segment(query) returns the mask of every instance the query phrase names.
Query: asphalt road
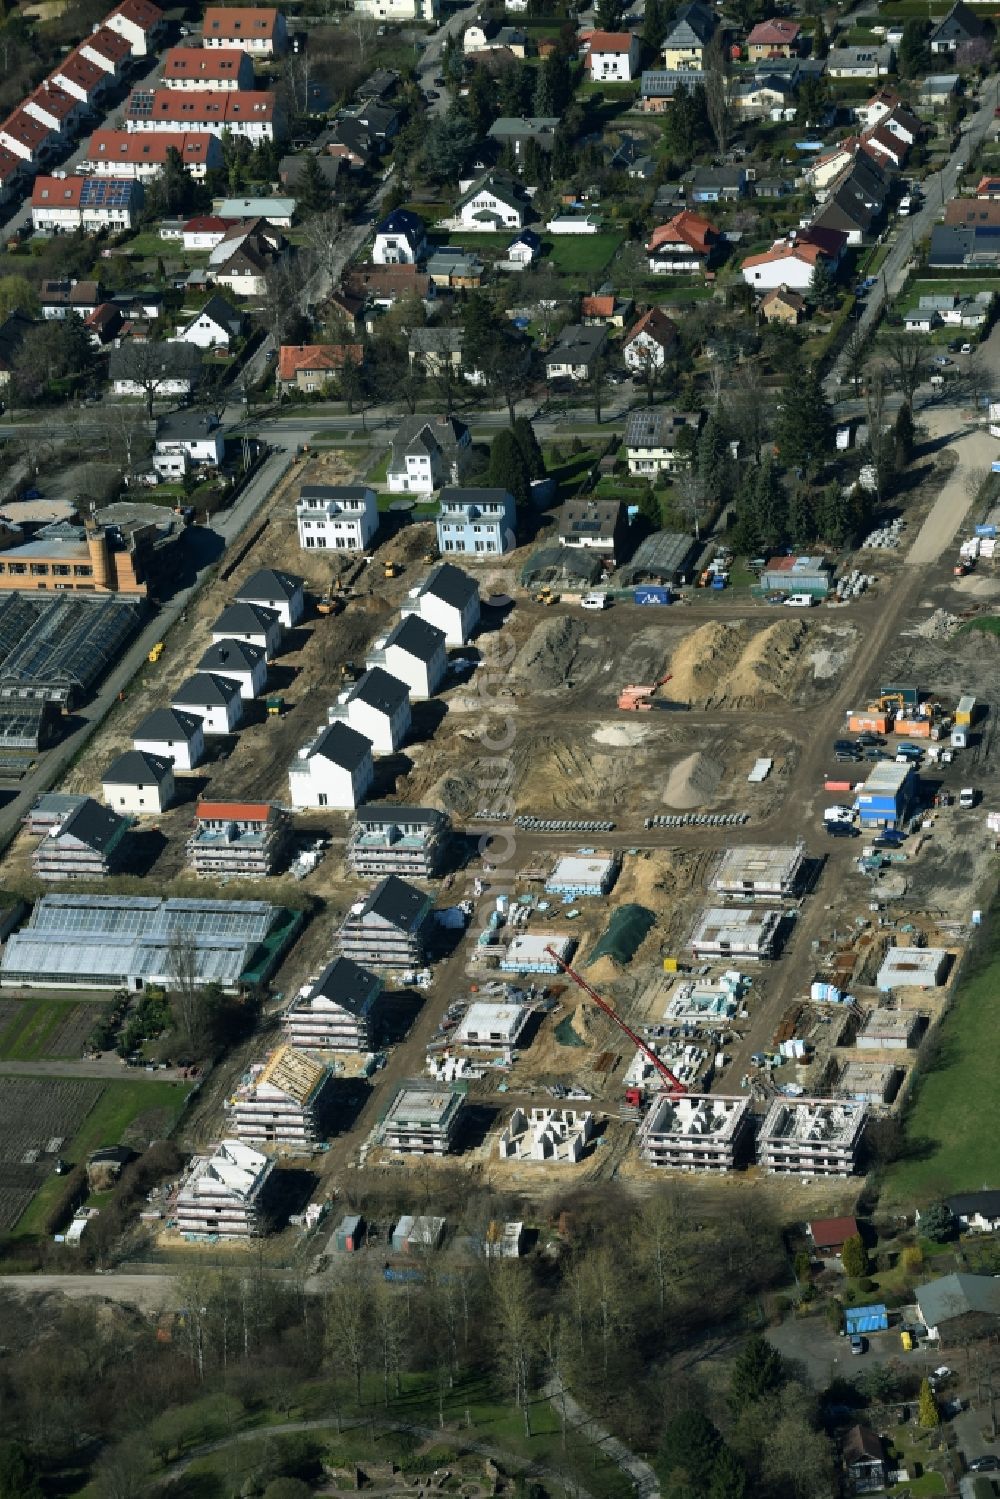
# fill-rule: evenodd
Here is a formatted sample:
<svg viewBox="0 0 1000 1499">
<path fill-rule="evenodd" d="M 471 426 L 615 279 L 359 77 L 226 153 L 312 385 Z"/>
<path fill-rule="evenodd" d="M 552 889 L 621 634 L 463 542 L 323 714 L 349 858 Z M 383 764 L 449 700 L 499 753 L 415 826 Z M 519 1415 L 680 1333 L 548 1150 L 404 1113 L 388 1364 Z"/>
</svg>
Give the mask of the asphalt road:
<svg viewBox="0 0 1000 1499">
<path fill-rule="evenodd" d="M 857 326 L 861 333 L 868 333 L 875 326 L 885 304 L 897 294 L 904 281 L 913 257 L 913 246 L 929 234 L 940 216 L 942 205 L 955 194 L 958 179 L 972 151 L 984 137 L 994 121 L 994 110 L 1000 101 L 1000 76 L 988 80 L 984 86 L 978 111 L 966 121 L 959 144 L 940 172 L 926 178 L 922 185 L 925 200 L 917 212 L 898 222 L 894 239 L 875 286 L 869 294 L 858 319 Z M 841 354 L 824 382 L 829 396 L 834 396 L 844 372 L 844 358 Z"/>
</svg>

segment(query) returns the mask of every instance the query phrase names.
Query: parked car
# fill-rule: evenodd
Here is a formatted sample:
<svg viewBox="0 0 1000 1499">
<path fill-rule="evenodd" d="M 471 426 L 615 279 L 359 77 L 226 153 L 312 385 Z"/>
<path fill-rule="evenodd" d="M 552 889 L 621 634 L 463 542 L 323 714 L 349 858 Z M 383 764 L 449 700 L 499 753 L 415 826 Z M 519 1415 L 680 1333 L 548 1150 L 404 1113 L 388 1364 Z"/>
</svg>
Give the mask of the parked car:
<svg viewBox="0 0 1000 1499">
<path fill-rule="evenodd" d="M 986 1472 L 995 1472 L 1000 1471 L 1000 1457 L 994 1454 L 986 1454 L 968 1461 L 968 1470 L 973 1473 Z"/>
<path fill-rule="evenodd" d="M 946 356 L 942 355 L 932 357 L 931 363 L 939 368 L 947 368 L 954 362 Z"/>
<path fill-rule="evenodd" d="M 867 1339 L 861 1335 L 853 1335 L 850 1340 L 851 1354 L 855 1356 L 863 1355 L 866 1351 L 868 1346 Z"/>
<path fill-rule="evenodd" d="M 844 821 L 829 821 L 823 824 L 828 835 L 836 838 L 853 837 L 858 836 L 858 831 L 851 823 Z"/>
</svg>

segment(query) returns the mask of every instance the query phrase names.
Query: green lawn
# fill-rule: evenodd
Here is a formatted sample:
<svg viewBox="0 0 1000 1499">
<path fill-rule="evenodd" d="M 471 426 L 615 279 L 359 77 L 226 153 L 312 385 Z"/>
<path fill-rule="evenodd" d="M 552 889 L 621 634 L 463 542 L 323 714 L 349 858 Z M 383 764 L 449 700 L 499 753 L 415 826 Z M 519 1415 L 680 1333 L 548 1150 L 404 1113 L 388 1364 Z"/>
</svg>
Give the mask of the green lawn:
<svg viewBox="0 0 1000 1499">
<path fill-rule="evenodd" d="M 368 470 L 365 477 L 367 483 L 377 488 L 385 485 L 387 481 L 387 472 L 391 456 L 391 450 L 387 450 L 382 459 Z"/>
<path fill-rule="evenodd" d="M 178 1117 L 191 1090 L 189 1085 L 177 1082 L 123 1078 L 109 1081 L 78 1132 L 64 1150 L 63 1157 L 72 1164 L 83 1162 L 89 1153 L 100 1147 L 120 1143 L 124 1133 L 134 1121 L 147 1114 L 157 1114 L 157 1133 L 165 1137 Z M 14 1237 L 25 1237 L 41 1232 L 45 1219 L 64 1187 L 64 1177 L 52 1176 L 46 1180 L 19 1221 L 14 1231 Z"/>
<path fill-rule="evenodd" d="M 543 242 L 547 257 L 557 271 L 567 274 L 587 274 L 596 276 L 602 274 L 622 244 L 625 235 L 618 231 L 604 230 L 590 235 L 564 235 L 548 238 Z"/>
<path fill-rule="evenodd" d="M 974 632 L 996 635 L 1000 635 L 1000 616 L 989 616 L 968 621 L 960 627 L 959 633 Z"/>
<path fill-rule="evenodd" d="M 995 1058 L 1000 1030 L 1000 1017 L 996 997 L 1000 974 L 1000 901 L 988 911 L 986 927 L 962 977 L 952 1007 L 942 1023 L 928 1071 L 919 1073 L 915 1097 L 906 1115 L 906 1148 L 902 1157 L 885 1172 L 882 1202 L 910 1206 L 947 1193 L 976 1189 L 997 1179 L 996 1141 L 1000 1127 L 1000 1096 L 997 1091 Z"/>
</svg>

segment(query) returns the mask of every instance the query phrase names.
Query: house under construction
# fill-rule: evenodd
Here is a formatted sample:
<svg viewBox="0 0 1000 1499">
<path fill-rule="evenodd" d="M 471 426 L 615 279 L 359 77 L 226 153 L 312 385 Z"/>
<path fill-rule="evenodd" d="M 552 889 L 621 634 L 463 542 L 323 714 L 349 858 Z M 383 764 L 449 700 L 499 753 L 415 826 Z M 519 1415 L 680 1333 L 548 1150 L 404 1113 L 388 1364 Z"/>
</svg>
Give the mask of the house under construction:
<svg viewBox="0 0 1000 1499">
<path fill-rule="evenodd" d="M 197 808 L 195 829 L 187 843 L 188 862 L 197 874 L 213 877 L 234 876 L 242 878 L 263 878 L 276 872 L 286 855 L 291 835 L 291 824 L 287 813 L 270 802 L 251 802 L 201 801 Z"/>
<path fill-rule="evenodd" d="M 121 816 L 88 797 L 46 833 L 32 855 L 32 867 L 35 874 L 47 881 L 105 878 L 121 869 L 127 858 L 129 843 L 128 834 L 132 819 Z"/>
<path fill-rule="evenodd" d="M 331 962 L 313 984 L 305 986 L 284 1011 L 283 1024 L 288 1040 L 296 1046 L 322 1051 L 366 1052 L 374 1045 L 378 1008 L 383 986 L 379 977 L 349 959 L 341 957 Z"/>
<path fill-rule="evenodd" d="M 867 1104 L 846 1100 L 838 1102 L 821 1099 L 780 1097 L 773 1101 L 759 1133 L 758 1150 L 760 1163 L 767 1172 L 788 1174 L 846 1176 L 855 1171 L 867 1114 Z"/>
<path fill-rule="evenodd" d="M 383 1142 L 390 1150 L 411 1154 L 443 1156 L 450 1151 L 456 1138 L 465 1094 L 458 1089 L 450 1090 L 440 1085 L 419 1080 L 406 1081 L 399 1089 L 388 1110 L 383 1123 Z"/>
<path fill-rule="evenodd" d="M 689 1093 L 674 1097 L 664 1094 L 655 1099 L 638 1131 L 641 1157 L 652 1165 L 675 1170 L 729 1172 L 739 1164 L 751 1125 L 751 1100 L 749 1096 L 731 1097 Z"/>
<path fill-rule="evenodd" d="M 279 1148 L 307 1151 L 315 1149 L 322 1137 L 323 1115 L 330 1096 L 331 1073 L 321 1061 L 284 1044 L 270 1056 L 264 1065 L 239 1086 L 230 1102 L 230 1118 L 237 1137 L 242 1141 L 272 1145 Z"/>
<path fill-rule="evenodd" d="M 179 1233 L 199 1238 L 243 1239 L 256 1236 L 265 1230 L 262 1196 L 275 1163 L 272 1159 L 238 1140 L 226 1139 L 219 1144 L 212 1155 L 194 1158 L 176 1199 L 174 1214 Z"/>
</svg>

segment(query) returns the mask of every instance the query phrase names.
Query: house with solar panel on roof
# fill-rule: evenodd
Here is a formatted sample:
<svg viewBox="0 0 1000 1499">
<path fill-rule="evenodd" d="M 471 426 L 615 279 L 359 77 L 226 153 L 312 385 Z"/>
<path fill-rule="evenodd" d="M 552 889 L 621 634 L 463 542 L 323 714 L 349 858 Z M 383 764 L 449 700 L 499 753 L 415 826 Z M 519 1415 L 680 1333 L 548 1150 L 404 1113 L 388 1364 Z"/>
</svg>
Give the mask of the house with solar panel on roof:
<svg viewBox="0 0 1000 1499">
<path fill-rule="evenodd" d="M 560 510 L 557 523 L 559 543 L 564 547 L 596 551 L 612 561 L 619 561 L 627 529 L 627 519 L 624 505 L 619 501 L 586 500 L 567 501 Z"/>
<path fill-rule="evenodd" d="M 377 1017 L 383 988 L 382 980 L 375 974 L 346 957 L 336 957 L 314 982 L 305 984 L 285 1010 L 282 1017 L 282 1025 L 289 1042 L 297 1047 L 324 1052 L 329 1051 L 367 1052 L 375 1045 Z"/>
<path fill-rule="evenodd" d="M 141 183 L 133 179 L 83 176 L 38 176 L 33 185 L 31 203 L 32 228 L 37 232 L 115 232 L 134 228 L 143 206 L 143 189 Z"/>
</svg>

